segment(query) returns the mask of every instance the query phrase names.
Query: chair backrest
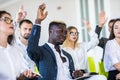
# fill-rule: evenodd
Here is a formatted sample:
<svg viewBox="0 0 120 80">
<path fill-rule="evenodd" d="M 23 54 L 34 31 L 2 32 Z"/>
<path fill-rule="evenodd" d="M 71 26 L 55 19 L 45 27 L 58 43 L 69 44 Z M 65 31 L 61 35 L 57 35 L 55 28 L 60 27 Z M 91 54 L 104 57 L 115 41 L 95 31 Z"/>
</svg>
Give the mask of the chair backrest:
<svg viewBox="0 0 120 80">
<path fill-rule="evenodd" d="M 99 64 L 98 65 L 99 69 L 98 67 L 99 71 L 98 73 L 102 75 L 106 75 L 104 76 L 108 77 L 108 72 L 105 72 L 104 65 L 102 61 L 101 61 L 97 63 Z"/>
<path fill-rule="evenodd" d="M 89 56 L 88 59 L 88 64 L 89 72 L 96 72 L 96 69 L 94 59 L 93 57 Z"/>
<path fill-rule="evenodd" d="M 93 57 L 92 56 L 88 56 L 88 64 L 89 72 L 92 73 L 90 72 L 95 72 L 101 75 L 107 76 L 106 77 L 107 79 L 108 75 L 108 72 L 105 72 L 104 65 L 102 61 L 99 61 L 98 64 L 98 70 L 96 70 L 95 62 Z"/>
</svg>

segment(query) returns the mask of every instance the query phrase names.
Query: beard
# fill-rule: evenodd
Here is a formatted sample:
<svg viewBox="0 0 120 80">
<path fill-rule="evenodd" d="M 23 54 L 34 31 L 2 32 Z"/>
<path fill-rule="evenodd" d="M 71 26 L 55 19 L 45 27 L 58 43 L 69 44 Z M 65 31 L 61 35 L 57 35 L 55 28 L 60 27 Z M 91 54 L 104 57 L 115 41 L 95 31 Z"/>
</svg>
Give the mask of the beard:
<svg viewBox="0 0 120 80">
<path fill-rule="evenodd" d="M 22 37 L 27 40 L 28 40 L 30 35 L 26 35 L 26 34 Z"/>
<path fill-rule="evenodd" d="M 26 36 L 22 37 L 27 40 L 30 38 L 28 37 L 24 37 Z"/>
</svg>

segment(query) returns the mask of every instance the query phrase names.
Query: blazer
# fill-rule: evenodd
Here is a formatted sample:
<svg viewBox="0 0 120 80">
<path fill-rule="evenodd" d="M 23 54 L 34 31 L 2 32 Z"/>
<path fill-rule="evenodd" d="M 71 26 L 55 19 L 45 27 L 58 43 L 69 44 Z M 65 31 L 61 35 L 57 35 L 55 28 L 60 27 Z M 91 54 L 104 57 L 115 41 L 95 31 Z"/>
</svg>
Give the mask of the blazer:
<svg viewBox="0 0 120 80">
<path fill-rule="evenodd" d="M 99 43 L 98 46 L 102 48 L 103 48 L 103 52 L 102 61 L 103 61 L 105 49 L 105 46 L 107 42 L 109 39 L 104 37 L 100 38 L 102 39 L 99 39 Z M 98 39 L 100 36 L 100 33 L 102 29 L 102 27 L 99 27 L 97 24 L 95 31 L 98 35 Z"/>
<path fill-rule="evenodd" d="M 49 46 L 49 45 L 45 43 L 44 45 L 40 46 L 38 46 L 39 39 L 41 30 L 41 27 L 38 25 L 34 25 L 29 39 L 27 51 L 28 51 L 28 54 L 33 61 L 35 61 L 36 64 L 39 70 L 39 71 L 43 77 L 44 78 L 39 78 L 39 80 L 56 80 L 57 76 L 57 72 L 58 66 L 57 68 L 56 58 L 53 51 Z M 64 55 L 68 58 L 69 62 L 69 67 L 71 75 L 72 75 L 72 73 L 74 70 L 74 64 L 72 58 L 68 53 L 63 50 L 62 50 Z"/>
</svg>

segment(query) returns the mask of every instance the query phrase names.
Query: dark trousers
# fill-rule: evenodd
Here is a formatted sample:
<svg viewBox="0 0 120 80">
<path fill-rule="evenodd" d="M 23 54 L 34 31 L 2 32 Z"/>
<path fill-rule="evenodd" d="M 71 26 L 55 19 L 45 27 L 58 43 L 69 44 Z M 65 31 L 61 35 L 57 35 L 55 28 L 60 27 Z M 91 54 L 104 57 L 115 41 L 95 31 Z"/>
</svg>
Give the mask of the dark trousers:
<svg viewBox="0 0 120 80">
<path fill-rule="evenodd" d="M 109 71 L 108 76 L 108 80 L 116 80 L 116 75 L 120 72 L 117 70 L 111 70 L 113 71 Z"/>
</svg>

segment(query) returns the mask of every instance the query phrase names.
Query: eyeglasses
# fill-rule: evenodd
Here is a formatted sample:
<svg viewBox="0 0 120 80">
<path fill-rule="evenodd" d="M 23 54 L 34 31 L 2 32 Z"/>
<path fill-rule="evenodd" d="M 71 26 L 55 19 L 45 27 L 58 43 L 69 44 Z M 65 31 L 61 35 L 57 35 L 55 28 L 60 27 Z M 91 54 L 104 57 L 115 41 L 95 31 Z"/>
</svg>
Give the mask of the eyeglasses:
<svg viewBox="0 0 120 80">
<path fill-rule="evenodd" d="M 0 19 L 0 20 L 4 20 L 7 24 L 11 24 L 15 22 L 11 19 L 7 17 L 3 17 L 1 18 Z"/>
<path fill-rule="evenodd" d="M 73 35 L 78 36 L 79 34 L 79 32 L 69 32 L 70 35 L 75 36 Z"/>
</svg>

